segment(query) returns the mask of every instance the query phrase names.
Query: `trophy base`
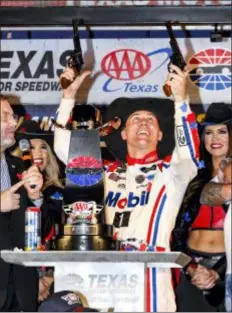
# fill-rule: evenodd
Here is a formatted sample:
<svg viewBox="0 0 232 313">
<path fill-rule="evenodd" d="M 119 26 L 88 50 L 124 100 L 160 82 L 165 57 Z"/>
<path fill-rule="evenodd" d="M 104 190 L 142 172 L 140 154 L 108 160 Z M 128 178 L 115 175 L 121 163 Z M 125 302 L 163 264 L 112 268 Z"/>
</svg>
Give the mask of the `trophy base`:
<svg viewBox="0 0 232 313">
<path fill-rule="evenodd" d="M 55 231 L 57 235 L 61 235 L 68 236 L 76 235 L 78 236 L 80 235 L 97 236 L 97 235 L 107 237 L 112 237 L 113 235 L 113 227 L 112 225 L 100 224 L 95 224 L 79 223 L 74 225 L 66 224 L 57 224 L 55 227 Z"/>
<path fill-rule="evenodd" d="M 89 224 L 82 223 L 73 225 L 66 224 L 56 225 L 56 235 L 55 243 L 53 246 L 55 250 L 65 250 L 88 251 L 93 251 L 93 250 L 97 251 L 108 250 L 117 250 L 117 246 L 116 242 L 112 240 L 113 230 L 112 225 L 94 224 Z"/>
<path fill-rule="evenodd" d="M 109 238 L 105 238 L 101 236 L 89 236 L 81 235 L 77 236 L 73 235 L 75 236 L 61 236 L 56 239 L 55 245 L 55 249 L 59 251 L 62 250 L 86 251 L 95 251 L 112 250 L 116 250 L 116 246 L 113 241 L 113 240 Z"/>
</svg>

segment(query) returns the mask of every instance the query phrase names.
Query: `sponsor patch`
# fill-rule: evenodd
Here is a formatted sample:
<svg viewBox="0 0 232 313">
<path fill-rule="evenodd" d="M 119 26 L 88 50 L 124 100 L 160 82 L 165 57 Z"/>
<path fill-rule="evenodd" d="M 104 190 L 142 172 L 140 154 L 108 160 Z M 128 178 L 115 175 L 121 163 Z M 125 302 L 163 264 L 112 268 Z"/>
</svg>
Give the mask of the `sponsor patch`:
<svg viewBox="0 0 232 313">
<path fill-rule="evenodd" d="M 126 185 L 124 184 L 120 184 L 119 183 L 118 188 L 121 189 L 125 190 L 126 189 Z"/>
<path fill-rule="evenodd" d="M 179 144 L 179 146 L 187 146 L 187 142 L 184 130 L 184 127 L 182 126 L 176 126 L 177 139 Z"/>
<path fill-rule="evenodd" d="M 116 174 L 117 173 L 112 173 L 109 175 L 109 179 L 116 182 L 120 180 L 125 180 L 124 176 L 123 178 Z"/>
<path fill-rule="evenodd" d="M 80 304 L 82 305 L 81 301 L 78 295 L 74 293 L 70 293 L 66 295 L 61 297 L 61 299 L 65 300 L 68 304 L 68 305 L 72 305 L 76 303 Z"/>
<path fill-rule="evenodd" d="M 137 184 L 142 184 L 145 180 L 145 176 L 143 175 L 139 175 L 135 177 L 135 180 Z"/>
<path fill-rule="evenodd" d="M 157 167 L 154 163 L 151 167 L 141 167 L 140 170 L 141 172 L 146 173 L 150 172 L 151 171 L 156 170 L 156 166 Z"/>
</svg>

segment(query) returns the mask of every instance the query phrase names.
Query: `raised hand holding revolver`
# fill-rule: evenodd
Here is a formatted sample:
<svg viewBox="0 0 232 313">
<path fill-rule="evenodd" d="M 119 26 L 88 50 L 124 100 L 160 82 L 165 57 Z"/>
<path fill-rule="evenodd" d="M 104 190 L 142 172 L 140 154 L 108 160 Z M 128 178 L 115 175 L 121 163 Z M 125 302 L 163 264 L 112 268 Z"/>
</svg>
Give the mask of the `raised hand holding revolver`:
<svg viewBox="0 0 232 313">
<path fill-rule="evenodd" d="M 185 68 L 186 67 L 186 63 L 184 59 L 180 49 L 177 41 L 174 35 L 174 33 L 172 29 L 172 26 L 170 22 L 168 22 L 167 21 L 166 26 L 170 39 L 170 43 L 169 41 L 172 50 L 172 54 L 170 57 L 170 62 L 168 65 L 168 70 L 170 73 L 173 72 L 173 67 L 172 69 L 171 64 L 174 65 L 183 71 Z M 170 85 L 166 84 L 163 86 L 163 90 L 166 96 L 169 97 L 172 95 L 172 90 Z"/>
<path fill-rule="evenodd" d="M 186 88 L 188 73 L 189 73 L 187 67 L 182 71 L 180 68 L 172 64 L 170 64 L 170 73 L 169 73 L 166 81 L 165 84 L 167 86 L 172 90 L 172 95 L 174 99 L 175 102 L 181 102 L 185 100 L 186 100 L 187 95 L 186 92 Z"/>
<path fill-rule="evenodd" d="M 76 73 L 74 69 L 69 67 L 66 67 L 66 68 L 62 74 L 60 76 L 60 81 L 65 78 L 71 82 L 68 87 L 63 90 L 63 98 L 66 99 L 75 99 L 76 94 L 79 88 L 84 80 L 91 72 L 90 70 L 86 70 L 81 73 L 81 74 L 76 76 Z"/>
<path fill-rule="evenodd" d="M 72 19 L 73 31 L 73 37 L 74 49 L 71 53 L 71 55 L 69 59 L 68 60 L 68 64 L 69 68 L 71 68 L 74 75 L 74 77 L 73 78 L 71 74 L 69 78 L 68 76 L 69 75 L 60 77 L 60 84 L 62 88 L 63 89 L 67 89 L 71 83 L 72 83 L 75 76 L 80 75 L 81 70 L 84 64 L 83 58 L 82 56 L 82 52 L 79 35 L 78 31 L 78 27 L 81 22 L 76 19 Z"/>
</svg>

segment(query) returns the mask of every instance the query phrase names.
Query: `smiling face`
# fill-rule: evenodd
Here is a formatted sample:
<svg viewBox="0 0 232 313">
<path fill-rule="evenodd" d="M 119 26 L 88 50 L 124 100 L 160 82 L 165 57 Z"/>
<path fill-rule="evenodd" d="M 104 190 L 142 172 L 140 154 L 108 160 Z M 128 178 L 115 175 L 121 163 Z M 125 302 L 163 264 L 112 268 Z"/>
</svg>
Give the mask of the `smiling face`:
<svg viewBox="0 0 232 313">
<path fill-rule="evenodd" d="M 12 146 L 15 142 L 15 130 L 17 122 L 16 121 L 14 117 L 13 111 L 8 101 L 4 99 L 1 99 L 1 151 L 3 151 L 7 148 Z"/>
<path fill-rule="evenodd" d="M 137 111 L 130 115 L 126 122 L 125 128 L 123 130 L 121 134 L 123 140 L 126 140 L 128 152 L 131 157 L 138 157 L 138 155 L 142 157 L 151 152 L 156 150 L 157 144 L 162 138 L 162 133 L 160 129 L 157 117 L 152 113 L 148 111 Z"/>
<path fill-rule="evenodd" d="M 205 127 L 204 134 L 205 149 L 211 154 L 212 158 L 217 158 L 221 159 L 225 158 L 228 154 L 229 146 L 229 134 L 227 126 L 222 124 L 218 124 L 220 125 L 208 125 Z"/>
<path fill-rule="evenodd" d="M 43 172 L 48 164 L 48 161 L 49 159 L 47 145 L 45 141 L 41 139 L 32 139 L 30 140 L 31 146 L 31 150 L 33 161 L 33 163 L 37 165 L 39 168 L 41 172 Z"/>
</svg>

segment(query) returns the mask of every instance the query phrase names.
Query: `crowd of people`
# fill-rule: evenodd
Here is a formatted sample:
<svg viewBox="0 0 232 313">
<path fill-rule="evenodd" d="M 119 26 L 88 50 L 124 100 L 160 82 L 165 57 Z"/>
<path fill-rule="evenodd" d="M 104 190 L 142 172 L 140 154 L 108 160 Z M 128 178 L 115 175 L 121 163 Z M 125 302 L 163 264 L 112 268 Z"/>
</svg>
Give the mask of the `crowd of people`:
<svg viewBox="0 0 232 313">
<path fill-rule="evenodd" d="M 107 147 L 116 160 L 107 162 L 105 166 L 104 182 L 105 190 L 104 216 L 106 223 L 114 227 L 113 239 L 120 242 L 121 250 L 128 250 L 132 247 L 136 250 L 161 252 L 180 251 L 190 256 L 192 261 L 179 274 L 167 268 L 156 268 L 150 265 L 146 273 L 146 278 L 149 283 L 146 296 L 146 312 L 186 312 L 191 311 L 202 312 L 231 311 L 231 189 L 232 147 L 232 106 L 222 103 L 214 103 L 210 105 L 202 122 L 198 125 L 189 104 L 186 87 L 188 72 L 171 64 L 166 83 L 171 88 L 173 100 L 153 98 L 119 98 L 113 101 L 104 114 L 104 123 L 119 117 L 121 122 L 119 129 L 104 138 Z M 64 91 L 57 114 L 54 134 L 42 131 L 36 121 L 26 121 L 17 127 L 17 119 L 6 97 L 0 95 L 1 105 L 1 199 L 0 222 L 0 249 L 24 248 L 25 224 L 24 216 L 26 208 L 30 206 L 40 207 L 42 215 L 42 242 L 45 249 L 49 249 L 49 241 L 55 237 L 55 224 L 61 223 L 65 178 L 60 172 L 60 161 L 66 166 L 70 159 L 69 152 L 72 130 L 67 124 L 71 117 L 74 123 L 73 111 L 78 90 L 91 71 L 85 71 L 78 77 L 72 68 L 66 68 L 60 77 L 73 82 Z M 48 303 L 47 309 L 51 306 L 53 278 L 53 269 L 42 270 L 9 264 L 0 259 L 0 311 L 37 311 L 40 303 Z M 33 164 L 25 170 L 21 157 L 18 141 L 24 138 L 29 139 Z M 124 183 L 120 185 L 115 177 L 121 179 Z"/>
</svg>

